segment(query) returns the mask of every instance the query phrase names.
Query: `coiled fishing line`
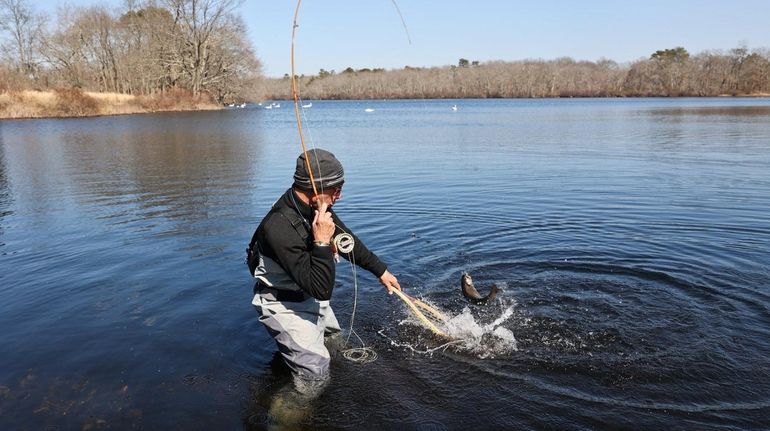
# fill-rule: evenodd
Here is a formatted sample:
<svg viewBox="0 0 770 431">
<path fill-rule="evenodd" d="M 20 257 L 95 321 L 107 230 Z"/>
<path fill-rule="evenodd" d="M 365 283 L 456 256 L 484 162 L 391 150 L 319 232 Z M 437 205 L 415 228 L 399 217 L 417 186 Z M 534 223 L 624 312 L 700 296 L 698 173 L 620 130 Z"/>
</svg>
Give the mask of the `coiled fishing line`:
<svg viewBox="0 0 770 431">
<path fill-rule="evenodd" d="M 346 359 L 352 362 L 363 364 L 369 363 L 374 361 L 378 358 L 378 354 L 372 349 L 366 346 L 362 339 L 353 329 L 355 316 L 357 308 L 357 297 L 358 293 L 357 276 L 357 272 L 353 250 L 355 244 L 353 236 L 347 232 L 343 232 L 334 238 L 334 243 L 337 248 L 338 252 L 349 254 L 349 261 L 352 271 L 354 287 L 354 293 L 353 306 L 351 314 L 349 332 L 344 344 L 348 346 L 351 335 L 355 335 L 362 347 L 350 348 L 341 351 L 341 355 Z"/>
<path fill-rule="evenodd" d="M 372 349 L 365 346 L 363 341 L 353 329 L 351 324 L 351 327 L 348 338 L 349 338 L 350 334 L 355 334 L 362 346 L 357 348 L 349 348 L 341 351 L 341 355 L 346 359 L 352 362 L 363 364 L 372 362 L 378 359 L 378 354 Z"/>
</svg>

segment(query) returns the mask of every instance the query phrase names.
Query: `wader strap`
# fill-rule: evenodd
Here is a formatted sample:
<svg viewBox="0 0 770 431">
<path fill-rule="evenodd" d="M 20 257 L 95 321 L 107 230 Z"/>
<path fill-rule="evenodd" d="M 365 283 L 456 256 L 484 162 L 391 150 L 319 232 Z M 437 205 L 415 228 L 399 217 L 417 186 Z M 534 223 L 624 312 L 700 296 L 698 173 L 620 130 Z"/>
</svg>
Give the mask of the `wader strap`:
<svg viewBox="0 0 770 431">
<path fill-rule="evenodd" d="M 282 206 L 277 209 L 277 212 L 284 216 L 290 223 L 302 240 L 306 242 L 312 229 L 309 223 L 294 209 L 287 206 Z"/>
<path fill-rule="evenodd" d="M 280 214 L 287 219 L 303 242 L 307 243 L 310 233 L 312 229 L 310 225 L 296 210 L 286 206 L 273 206 L 271 210 Z M 246 262 L 248 266 L 250 274 L 253 276 L 256 269 L 259 264 L 259 244 L 256 240 L 256 232 L 250 245 L 246 250 Z"/>
<path fill-rule="evenodd" d="M 302 302 L 309 298 L 293 280 L 278 262 L 261 254 L 259 242 L 254 240 L 247 250 L 247 260 L 251 275 L 258 280 L 254 287 L 254 292 L 267 300 L 293 302 Z M 294 208 L 283 206 L 278 207 L 273 206 L 270 213 L 278 213 L 290 223 L 303 242 L 307 243 L 310 236 L 310 225 Z"/>
</svg>

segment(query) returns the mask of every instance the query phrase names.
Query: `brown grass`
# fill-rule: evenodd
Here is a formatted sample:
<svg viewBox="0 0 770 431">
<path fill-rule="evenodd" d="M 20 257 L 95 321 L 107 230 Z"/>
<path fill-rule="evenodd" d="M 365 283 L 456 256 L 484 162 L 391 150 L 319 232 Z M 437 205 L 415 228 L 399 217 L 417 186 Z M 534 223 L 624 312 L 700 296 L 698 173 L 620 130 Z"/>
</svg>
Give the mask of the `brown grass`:
<svg viewBox="0 0 770 431">
<path fill-rule="evenodd" d="M 53 113 L 55 117 L 78 117 L 99 115 L 100 111 L 100 103 L 95 99 L 85 94 L 82 90 L 75 88 L 69 89 L 58 89 L 54 91 L 56 99 L 56 104 Z"/>
<path fill-rule="evenodd" d="M 0 94 L 0 117 L 5 118 L 26 118 L 38 116 L 41 109 L 52 110 L 55 104 L 55 98 L 53 94 L 49 92 L 21 91 L 16 92 L 7 92 Z"/>
<path fill-rule="evenodd" d="M 189 91 L 182 89 L 173 89 L 163 93 L 149 96 L 138 96 L 138 104 L 148 111 L 153 112 L 160 111 L 191 110 L 202 110 L 219 109 L 221 108 L 205 96 L 194 97 Z"/>
<path fill-rule="evenodd" d="M 51 91 L 12 91 L 0 92 L 0 118 L 35 118 L 58 117 L 77 117 L 107 115 L 116 115 L 168 111 L 213 110 L 222 108 L 205 96 L 196 98 L 184 90 L 177 90 L 151 96 L 138 96 L 116 93 L 85 92 L 79 89 L 59 89 Z"/>
</svg>

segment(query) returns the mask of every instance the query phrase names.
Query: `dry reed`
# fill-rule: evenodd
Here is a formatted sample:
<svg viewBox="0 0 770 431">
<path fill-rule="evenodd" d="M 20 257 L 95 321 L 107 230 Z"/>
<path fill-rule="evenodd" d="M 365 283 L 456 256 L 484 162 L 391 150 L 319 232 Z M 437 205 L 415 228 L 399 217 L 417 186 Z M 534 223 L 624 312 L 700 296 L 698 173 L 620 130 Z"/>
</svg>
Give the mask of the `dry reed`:
<svg viewBox="0 0 770 431">
<path fill-rule="evenodd" d="M 77 117 L 105 115 L 115 115 L 169 111 L 214 110 L 222 108 L 205 97 L 194 98 L 187 91 L 179 90 L 148 96 L 138 96 L 116 93 L 85 92 L 79 89 L 59 89 L 51 91 L 12 91 L 0 92 L 0 119 L 22 118 Z"/>
</svg>

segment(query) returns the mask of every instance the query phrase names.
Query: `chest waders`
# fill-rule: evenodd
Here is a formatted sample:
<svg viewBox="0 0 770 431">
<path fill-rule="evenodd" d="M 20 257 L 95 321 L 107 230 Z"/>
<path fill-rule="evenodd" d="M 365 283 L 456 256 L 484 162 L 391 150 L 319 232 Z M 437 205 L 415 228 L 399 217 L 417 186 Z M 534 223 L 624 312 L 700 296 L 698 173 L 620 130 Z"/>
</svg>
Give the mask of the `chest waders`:
<svg viewBox="0 0 770 431">
<path fill-rule="evenodd" d="M 261 254 L 259 250 L 259 245 L 256 241 L 247 251 L 247 261 L 251 274 L 257 279 L 254 296 L 252 302 L 260 315 L 259 320 L 266 328 L 275 341 L 282 356 L 295 375 L 312 379 L 328 379 L 330 356 L 324 342 L 324 335 L 340 332 L 340 327 L 328 301 L 320 301 L 304 292 L 291 278 L 278 262 Z M 309 248 L 310 224 L 292 208 L 285 206 L 274 207 L 272 211 L 278 216 L 285 218 L 294 228 L 296 232 Z"/>
</svg>

